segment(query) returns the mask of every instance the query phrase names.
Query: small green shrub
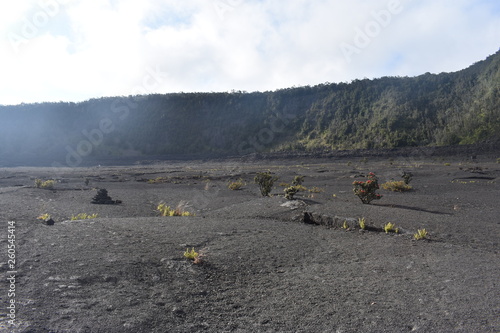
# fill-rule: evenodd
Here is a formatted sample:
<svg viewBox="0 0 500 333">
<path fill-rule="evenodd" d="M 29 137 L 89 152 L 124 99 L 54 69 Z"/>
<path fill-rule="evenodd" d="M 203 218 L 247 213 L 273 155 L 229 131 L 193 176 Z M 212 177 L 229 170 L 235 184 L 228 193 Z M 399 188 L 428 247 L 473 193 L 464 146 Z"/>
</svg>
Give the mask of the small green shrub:
<svg viewBox="0 0 500 333">
<path fill-rule="evenodd" d="M 73 215 L 71 218 L 72 222 L 74 220 L 76 220 L 93 219 L 98 217 L 98 214 L 93 214 L 79 213 L 81 214 Z"/>
<path fill-rule="evenodd" d="M 413 178 L 413 174 L 410 172 L 403 171 L 401 175 L 401 176 L 403 179 L 404 183 L 408 185 L 412 179 Z"/>
<path fill-rule="evenodd" d="M 301 191 L 303 191 L 307 190 L 304 186 L 300 185 L 292 185 L 294 186 L 290 186 L 284 189 L 285 194 L 285 198 L 289 200 L 293 200 L 294 199 L 294 195 Z"/>
<path fill-rule="evenodd" d="M 496 161 L 497 164 L 500 164 L 500 158 L 497 158 Z"/>
<path fill-rule="evenodd" d="M 292 185 L 302 185 L 302 184 L 304 180 L 305 176 L 295 176 L 292 182 Z"/>
<path fill-rule="evenodd" d="M 55 184 L 55 180 L 50 180 L 44 181 L 40 179 L 35 179 L 35 187 L 38 188 L 51 189 L 53 188 Z"/>
<path fill-rule="evenodd" d="M 354 181 L 353 183 L 354 187 L 353 191 L 355 195 L 359 197 L 361 201 L 365 204 L 369 204 L 371 201 L 380 199 L 383 196 L 375 192 L 379 189 L 378 179 L 372 171 L 368 175 L 368 180 L 364 182 L 362 181 Z"/>
<path fill-rule="evenodd" d="M 240 178 L 239 180 L 232 182 L 230 181 L 228 184 L 228 188 L 231 190 L 239 190 L 244 186 L 246 185 L 243 180 L 243 179 Z"/>
<path fill-rule="evenodd" d="M 410 185 L 409 185 L 403 181 L 390 181 L 381 185 L 383 189 L 398 192 L 403 192 L 412 190 L 412 186 Z"/>
<path fill-rule="evenodd" d="M 444 166 L 451 166 L 451 163 L 444 163 Z"/>
<path fill-rule="evenodd" d="M 52 189 L 53 188 L 55 184 L 55 180 L 48 180 L 42 183 L 42 188 Z"/>
<path fill-rule="evenodd" d="M 285 194 L 285 198 L 289 200 L 293 200 L 294 195 L 299 192 L 298 188 L 295 186 L 290 186 L 284 189 Z"/>
<path fill-rule="evenodd" d="M 270 193 L 274 184 L 274 182 L 278 180 L 278 177 L 272 176 L 270 172 L 260 172 L 255 176 L 254 181 L 259 187 L 262 196 L 269 196 Z"/>
<path fill-rule="evenodd" d="M 399 228 L 395 228 L 395 224 L 389 222 L 389 223 L 386 224 L 383 229 L 384 229 L 385 232 L 388 233 L 390 232 L 399 233 Z"/>
<path fill-rule="evenodd" d="M 428 231 L 427 233 L 426 229 L 419 229 L 418 228 L 417 233 L 414 234 L 414 238 L 415 240 L 419 240 L 426 239 L 428 236 Z"/>
<path fill-rule="evenodd" d="M 344 220 L 342 227 L 342 229 L 347 229 L 345 230 L 349 229 L 349 226 L 347 220 Z"/>
</svg>

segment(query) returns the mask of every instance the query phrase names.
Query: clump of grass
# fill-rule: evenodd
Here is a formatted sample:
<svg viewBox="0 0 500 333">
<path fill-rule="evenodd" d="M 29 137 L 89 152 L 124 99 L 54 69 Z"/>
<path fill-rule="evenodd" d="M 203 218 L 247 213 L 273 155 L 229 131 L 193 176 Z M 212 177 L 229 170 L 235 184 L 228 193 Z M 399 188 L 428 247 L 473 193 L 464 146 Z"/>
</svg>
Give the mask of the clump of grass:
<svg viewBox="0 0 500 333">
<path fill-rule="evenodd" d="M 303 176 L 297 175 L 299 176 L 295 176 L 292 182 L 292 185 L 296 186 L 298 185 L 302 185 L 302 184 L 304 180 L 305 176 Z"/>
<path fill-rule="evenodd" d="M 232 182 L 230 181 L 228 184 L 228 188 L 231 190 L 239 190 L 244 186 L 246 185 L 244 181 L 241 178 L 236 181 Z"/>
<path fill-rule="evenodd" d="M 72 215 L 71 220 L 76 220 L 93 219 L 98 217 L 98 214 L 90 214 L 84 213 L 80 213 L 76 215 Z"/>
<path fill-rule="evenodd" d="M 476 183 L 478 182 L 473 180 L 467 181 L 458 180 L 454 180 L 450 182 L 452 183 L 467 184 L 471 184 Z"/>
<path fill-rule="evenodd" d="M 342 227 L 342 229 L 347 229 L 345 230 L 349 229 L 349 226 L 347 220 L 344 220 Z"/>
<path fill-rule="evenodd" d="M 496 161 L 497 164 L 500 164 L 500 158 L 497 158 Z"/>
<path fill-rule="evenodd" d="M 150 184 L 157 184 L 166 182 L 169 179 L 165 177 L 158 177 L 154 179 L 149 179 L 148 182 Z"/>
<path fill-rule="evenodd" d="M 47 213 L 43 213 L 45 214 L 41 214 L 38 218 L 37 216 L 37 219 L 42 220 L 47 220 L 51 218 L 50 214 Z"/>
<path fill-rule="evenodd" d="M 55 180 L 50 180 L 44 181 L 40 179 L 35 179 L 35 187 L 38 188 L 51 189 L 53 188 L 55 184 Z"/>
<path fill-rule="evenodd" d="M 412 190 L 412 186 L 407 183 L 404 182 L 406 181 L 389 181 L 385 183 L 384 183 L 381 185 L 383 189 L 398 192 L 403 192 Z"/>
<path fill-rule="evenodd" d="M 185 211 L 185 209 L 187 207 L 187 203 L 181 201 L 174 210 L 169 205 L 168 207 L 165 203 L 161 203 L 157 206 L 157 210 L 160 212 L 161 216 L 193 216 L 195 215 L 187 211 Z"/>
<path fill-rule="evenodd" d="M 364 217 L 360 218 L 358 220 L 359 225 L 362 230 L 366 230 L 366 221 Z"/>
<path fill-rule="evenodd" d="M 417 240 L 427 239 L 428 235 L 428 231 L 427 233 L 426 229 L 419 229 L 418 228 L 417 233 L 414 234 L 414 239 Z"/>
<path fill-rule="evenodd" d="M 324 192 L 324 189 L 314 186 L 315 187 L 313 187 L 307 190 L 311 193 L 320 193 Z"/>
<path fill-rule="evenodd" d="M 451 163 L 444 163 L 444 166 L 451 166 Z"/>
<path fill-rule="evenodd" d="M 390 222 L 383 226 L 385 227 L 383 228 L 386 233 L 392 232 L 397 233 L 399 233 L 399 228 L 396 228 L 394 224 Z"/>
</svg>

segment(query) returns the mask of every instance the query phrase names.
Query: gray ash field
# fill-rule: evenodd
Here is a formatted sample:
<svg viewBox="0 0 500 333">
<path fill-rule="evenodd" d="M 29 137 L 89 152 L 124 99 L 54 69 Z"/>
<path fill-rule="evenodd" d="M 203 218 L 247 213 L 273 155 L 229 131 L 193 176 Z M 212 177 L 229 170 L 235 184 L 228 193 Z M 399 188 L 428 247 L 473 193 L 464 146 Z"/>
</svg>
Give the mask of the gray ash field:
<svg viewBox="0 0 500 333">
<path fill-rule="evenodd" d="M 473 162 L 447 157 L 423 160 L 385 159 L 335 159 L 255 161 L 168 162 L 146 165 L 60 169 L 25 167 L 0 169 L 1 272 L 2 276 L 0 330 L 4 332 L 346 332 L 500 332 L 500 277 L 499 232 L 500 165 L 491 158 Z M 375 172 L 382 183 L 392 179 L 400 181 L 400 170 L 413 172 L 413 191 L 402 193 L 378 190 L 384 197 L 366 206 L 352 193 L 352 181 L 363 180 L 367 172 Z M 8 221 L 15 221 L 16 259 L 15 326 L 8 323 Z M 253 179 L 257 172 L 269 170 L 279 178 L 270 197 L 262 197 Z M 291 206 L 286 204 L 281 183 L 290 183 L 295 175 L 304 175 L 304 187 L 317 190 L 299 192 Z M 354 221 L 363 216 L 368 225 L 378 230 L 389 221 L 401 229 L 398 234 L 341 227 L 340 221 Z M 161 217 L 155 209 L 161 201 L 173 207 L 184 201 L 194 217 Z M 115 205 L 99 205 L 90 203 L 100 188 L 106 188 L 111 199 L 123 201 Z M 204 254 L 200 265 L 183 257 L 184 250 L 193 247 Z M 57 180 L 54 189 L 34 188 L 35 178 Z M 429 240 L 413 241 L 413 233 L 424 228 L 430 233 Z M 226 184 L 241 178 L 246 184 L 240 191 L 230 191 Z M 98 214 L 98 218 L 70 221 L 70 217 L 79 213 Z M 36 218 L 45 213 L 50 214 L 56 224 L 46 225 Z M 304 212 L 317 217 L 316 221 L 304 221 Z"/>
</svg>

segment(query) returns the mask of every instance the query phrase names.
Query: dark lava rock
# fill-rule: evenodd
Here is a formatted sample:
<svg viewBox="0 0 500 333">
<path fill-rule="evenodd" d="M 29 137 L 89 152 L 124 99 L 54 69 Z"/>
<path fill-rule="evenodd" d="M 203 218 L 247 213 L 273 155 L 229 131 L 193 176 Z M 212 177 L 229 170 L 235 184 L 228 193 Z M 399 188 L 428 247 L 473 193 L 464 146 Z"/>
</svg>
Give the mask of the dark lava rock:
<svg viewBox="0 0 500 333">
<path fill-rule="evenodd" d="M 108 191 L 105 189 L 99 189 L 97 195 L 92 199 L 92 203 L 95 204 L 119 204 L 123 202 L 120 200 L 112 200 L 112 198 L 108 195 Z"/>
<path fill-rule="evenodd" d="M 55 223 L 55 221 L 51 218 L 46 218 L 48 219 L 43 219 L 42 222 L 43 224 L 48 225 L 54 225 Z"/>
<path fill-rule="evenodd" d="M 302 222 L 309 224 L 323 225 L 329 227 L 338 227 L 340 222 L 339 222 L 337 217 L 328 216 L 315 213 L 311 212 L 304 212 Z"/>
</svg>

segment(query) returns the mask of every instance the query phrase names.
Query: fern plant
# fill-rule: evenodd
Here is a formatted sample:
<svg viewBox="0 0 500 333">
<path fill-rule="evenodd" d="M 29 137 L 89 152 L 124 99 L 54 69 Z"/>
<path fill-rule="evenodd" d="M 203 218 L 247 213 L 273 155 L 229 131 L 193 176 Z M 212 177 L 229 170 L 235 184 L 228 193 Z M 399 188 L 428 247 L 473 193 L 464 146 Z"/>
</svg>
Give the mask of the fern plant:
<svg viewBox="0 0 500 333">
<path fill-rule="evenodd" d="M 193 261 L 194 264 L 200 264 L 202 261 L 203 254 L 200 252 L 196 252 L 194 248 L 194 247 L 190 250 L 189 251 L 188 247 L 184 253 L 184 257 Z"/>
<path fill-rule="evenodd" d="M 363 218 L 359 218 L 358 221 L 359 225 L 362 230 L 366 230 L 366 221 L 364 217 Z"/>
<path fill-rule="evenodd" d="M 195 251 L 194 246 L 191 250 L 187 249 L 186 250 L 184 253 L 184 257 L 187 257 L 185 258 L 193 260 L 196 259 L 199 255 L 199 253 Z"/>
<path fill-rule="evenodd" d="M 417 233 L 414 234 L 414 239 L 417 240 L 427 239 L 428 235 L 428 231 L 427 233 L 426 229 L 419 229 L 418 228 Z"/>
<path fill-rule="evenodd" d="M 398 233 L 399 233 L 399 228 L 397 228 L 396 229 L 395 224 L 394 224 L 390 222 L 388 223 L 384 226 L 384 231 L 387 233 L 391 232 Z"/>
<path fill-rule="evenodd" d="M 161 203 L 157 206 L 157 210 L 160 212 L 161 216 L 193 216 L 195 215 L 187 211 L 185 211 L 186 205 L 184 202 L 180 202 L 177 207 L 173 210 L 169 205 L 168 207 L 165 203 Z"/>
</svg>

